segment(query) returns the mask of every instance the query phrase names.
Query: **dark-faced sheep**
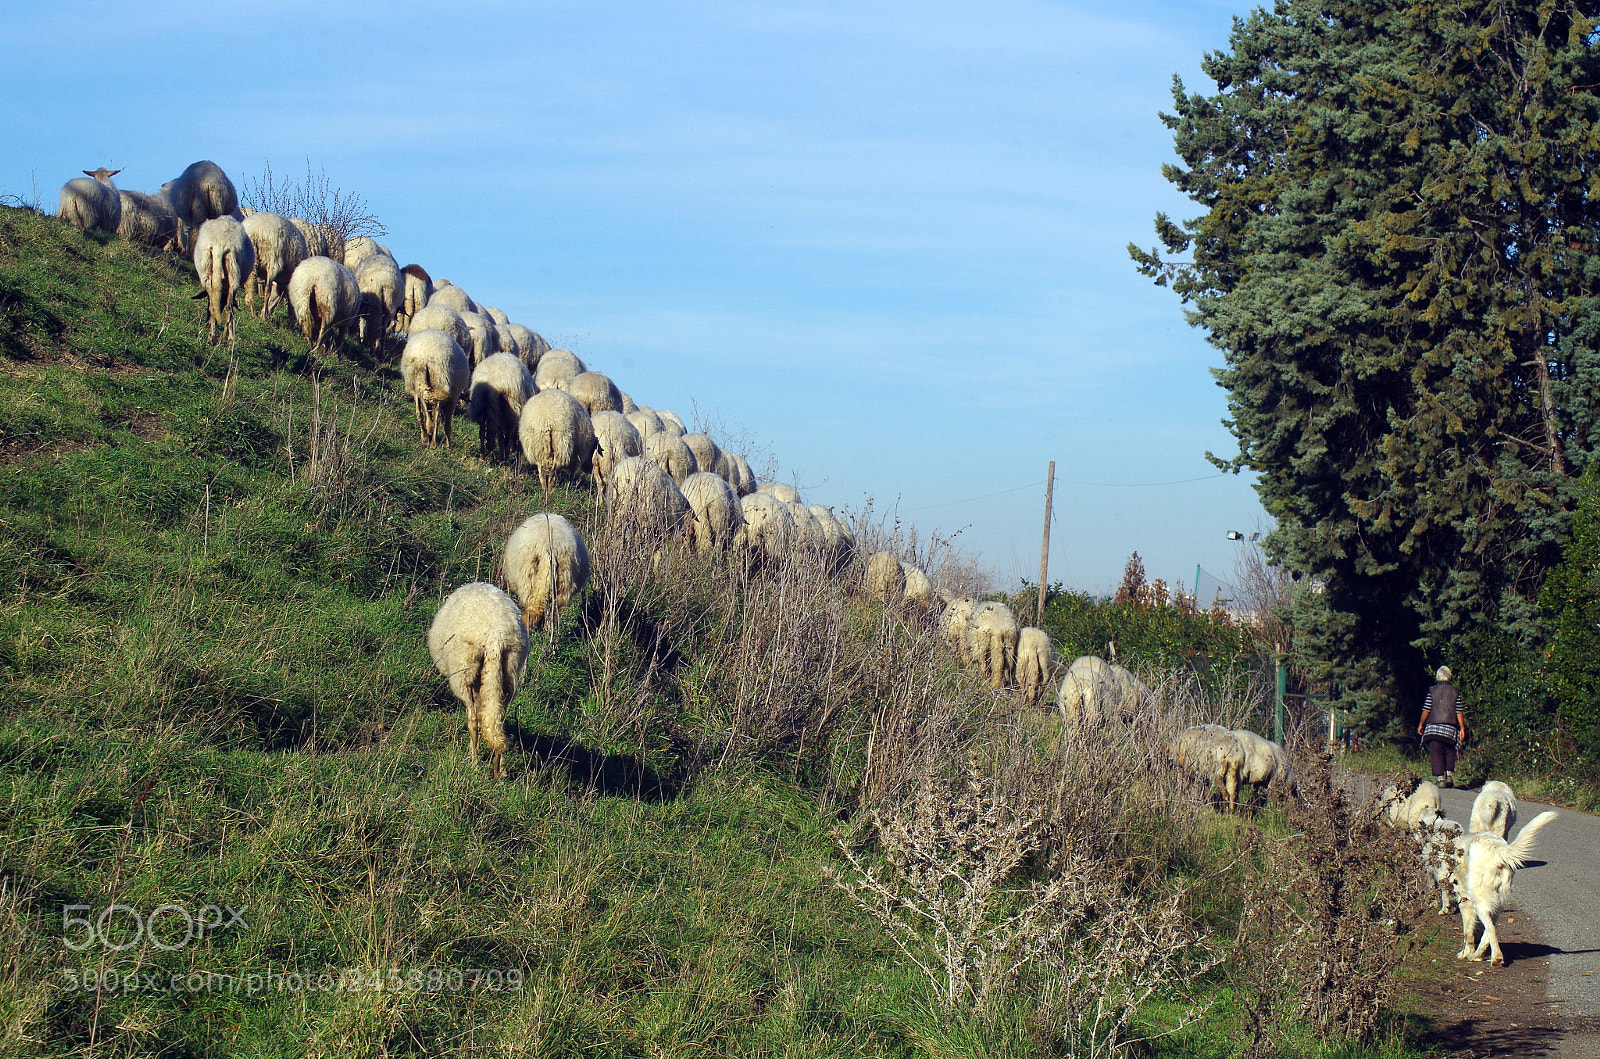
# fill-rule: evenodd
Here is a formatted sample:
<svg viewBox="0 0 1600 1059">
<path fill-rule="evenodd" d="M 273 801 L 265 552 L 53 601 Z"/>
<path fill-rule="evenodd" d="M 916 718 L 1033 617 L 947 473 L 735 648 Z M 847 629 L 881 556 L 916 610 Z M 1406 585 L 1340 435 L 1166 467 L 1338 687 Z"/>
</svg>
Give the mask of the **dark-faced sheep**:
<svg viewBox="0 0 1600 1059">
<path fill-rule="evenodd" d="M 505 750 L 504 711 L 516 694 L 529 650 L 528 635 L 514 602 L 505 592 L 488 583 L 476 582 L 461 586 L 446 599 L 437 612 L 428 632 L 429 652 L 438 670 L 448 681 L 453 695 L 466 706 L 470 754 L 476 766 L 480 740 L 490 751 L 491 776 L 503 779 Z"/>
</svg>

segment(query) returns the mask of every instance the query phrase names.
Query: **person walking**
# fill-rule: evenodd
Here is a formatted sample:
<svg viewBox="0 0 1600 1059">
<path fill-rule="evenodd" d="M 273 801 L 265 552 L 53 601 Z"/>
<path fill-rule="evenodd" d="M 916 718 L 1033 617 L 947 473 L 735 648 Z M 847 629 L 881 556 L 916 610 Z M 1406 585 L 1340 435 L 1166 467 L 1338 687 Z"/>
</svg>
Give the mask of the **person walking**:
<svg viewBox="0 0 1600 1059">
<path fill-rule="evenodd" d="M 1423 747 L 1428 753 L 1435 784 L 1447 788 L 1453 787 L 1453 771 L 1457 762 L 1459 748 L 1467 735 L 1465 720 L 1460 708 L 1458 691 L 1450 682 L 1453 673 L 1448 666 L 1440 666 L 1436 672 L 1436 683 L 1430 688 L 1417 728 Z"/>
</svg>

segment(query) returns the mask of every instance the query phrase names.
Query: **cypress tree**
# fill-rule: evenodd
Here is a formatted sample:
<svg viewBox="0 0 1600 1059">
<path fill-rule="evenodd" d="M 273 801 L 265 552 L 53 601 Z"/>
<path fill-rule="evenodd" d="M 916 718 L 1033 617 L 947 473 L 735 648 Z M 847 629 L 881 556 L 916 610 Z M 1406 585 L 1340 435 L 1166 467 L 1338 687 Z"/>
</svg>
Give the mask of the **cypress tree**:
<svg viewBox="0 0 1600 1059">
<path fill-rule="evenodd" d="M 1234 23 L 1229 49 L 1204 56 L 1216 94 L 1190 94 L 1174 79 L 1174 113 L 1164 115 L 1183 165 L 1166 167 L 1166 177 L 1206 211 L 1185 223 L 1157 215 L 1158 250 L 1129 249 L 1141 271 L 1175 290 L 1225 359 L 1214 375 L 1225 390 L 1238 451 L 1215 462 L 1257 472 L 1260 498 L 1279 526 L 1266 542 L 1273 558 L 1326 584 L 1325 592 L 1300 606 L 1297 647 L 1313 671 L 1339 682 L 1368 728 L 1395 730 L 1418 710 L 1430 668 L 1456 639 L 1489 624 L 1531 642 L 1539 635 L 1536 604 L 1544 573 L 1559 560 L 1579 475 L 1591 460 L 1600 405 L 1600 247 L 1600 57 L 1595 42 L 1596 0 L 1567 4 L 1513 0 L 1492 4 L 1421 0 L 1282 0 Z"/>
</svg>

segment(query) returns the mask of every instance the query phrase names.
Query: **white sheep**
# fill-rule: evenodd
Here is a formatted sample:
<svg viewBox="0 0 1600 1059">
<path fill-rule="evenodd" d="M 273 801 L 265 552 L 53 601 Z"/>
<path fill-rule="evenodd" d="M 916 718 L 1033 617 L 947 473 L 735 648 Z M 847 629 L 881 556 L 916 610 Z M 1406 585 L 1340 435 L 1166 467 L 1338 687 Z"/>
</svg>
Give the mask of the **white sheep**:
<svg viewBox="0 0 1600 1059">
<path fill-rule="evenodd" d="M 823 535 L 823 552 L 826 566 L 831 573 L 838 573 L 849 559 L 846 541 L 846 528 L 840 518 L 828 507 L 818 504 L 809 506 L 810 512 L 821 526 Z"/>
<path fill-rule="evenodd" d="M 324 224 L 314 224 L 302 218 L 290 217 L 290 223 L 300 232 L 306 243 L 308 257 L 315 256 L 324 256 L 342 264 L 344 254 L 344 240 L 332 226 Z"/>
<path fill-rule="evenodd" d="M 905 586 L 903 597 L 906 603 L 913 606 L 931 610 L 934 604 L 935 595 L 932 584 L 923 570 L 915 564 L 903 561 L 902 565 L 905 576 Z"/>
<path fill-rule="evenodd" d="M 1031 704 L 1039 701 L 1054 684 L 1054 677 L 1057 664 L 1057 658 L 1048 633 L 1036 627 L 1028 626 L 1021 629 L 1018 638 L 1016 670 L 1016 677 L 1024 701 Z"/>
<path fill-rule="evenodd" d="M 159 249 L 176 250 L 182 243 L 178 219 L 169 202 L 163 197 L 119 189 L 120 219 L 116 229 L 117 234 L 128 241 Z"/>
<path fill-rule="evenodd" d="M 620 411 L 625 415 L 637 409 L 637 405 L 629 395 L 625 392 L 621 392 L 622 404 Z"/>
<path fill-rule="evenodd" d="M 970 659 L 985 676 L 992 687 L 999 689 L 1014 684 L 1019 628 L 1014 616 L 1005 604 L 987 600 L 975 608 L 969 623 Z"/>
<path fill-rule="evenodd" d="M 1064 723 L 1072 729 L 1082 725 L 1097 727 L 1108 719 L 1114 718 L 1126 723 L 1135 720 L 1140 703 L 1150 696 L 1149 689 L 1126 668 L 1095 656 L 1079 656 L 1068 668 L 1061 685 L 1058 701 Z"/>
<path fill-rule="evenodd" d="M 480 306 L 480 311 L 491 318 L 498 326 L 504 326 L 509 324 L 510 320 L 506 313 L 496 307 L 488 306 Z"/>
<path fill-rule="evenodd" d="M 756 491 L 756 485 L 753 473 L 747 460 L 742 454 L 734 453 L 728 453 L 729 466 L 729 481 L 739 496 L 747 496 Z"/>
<path fill-rule="evenodd" d="M 568 349 L 550 349 L 541 354 L 534 371 L 536 381 L 541 391 L 552 389 L 565 390 L 572 379 L 587 370 L 582 361 Z"/>
<path fill-rule="evenodd" d="M 719 474 L 725 474 L 721 468 L 724 458 L 722 451 L 713 440 L 703 433 L 685 433 L 681 439 L 694 455 L 699 471 Z"/>
<path fill-rule="evenodd" d="M 637 431 L 627 417 L 616 411 L 601 411 L 592 415 L 591 420 L 599 448 L 593 462 L 593 472 L 597 486 L 603 487 L 610 477 L 613 468 L 621 460 L 643 454 L 643 443 Z"/>
<path fill-rule="evenodd" d="M 685 423 L 676 413 L 669 410 L 657 410 L 657 414 L 661 419 L 665 428 L 681 437 L 688 432 Z"/>
<path fill-rule="evenodd" d="M 362 262 L 375 255 L 388 257 L 393 262 L 393 256 L 373 238 L 366 236 L 357 236 L 345 242 L 342 263 L 355 274 Z M 399 263 L 395 262 L 397 269 Z"/>
<path fill-rule="evenodd" d="M 201 160 L 189 165 L 179 177 L 162 185 L 160 193 L 168 202 L 183 225 L 198 238 L 198 228 L 210 219 L 232 216 L 240 220 L 238 197 L 235 187 L 222 169 L 210 160 Z"/>
<path fill-rule="evenodd" d="M 1208 783 L 1210 798 L 1220 792 L 1225 796 L 1227 809 L 1232 812 L 1237 806 L 1239 779 L 1244 763 L 1245 751 L 1232 732 L 1216 724 L 1203 724 L 1178 733 L 1169 745 L 1169 753 L 1181 771 Z"/>
<path fill-rule="evenodd" d="M 940 631 L 949 645 L 963 662 L 971 662 L 968 652 L 970 645 L 970 624 L 972 615 L 978 604 L 976 598 L 963 597 L 952 600 L 946 607 L 940 619 Z"/>
<path fill-rule="evenodd" d="M 517 338 L 509 325 L 496 324 L 494 328 L 496 340 L 496 346 L 498 350 L 516 356 L 521 360 L 521 348 Z"/>
<path fill-rule="evenodd" d="M 640 456 L 623 459 L 614 466 L 605 490 L 606 506 L 609 518 L 636 528 L 652 538 L 674 535 L 693 525 L 694 516 L 688 502 L 676 482 L 653 460 Z"/>
<path fill-rule="evenodd" d="M 792 516 L 788 507 L 769 494 L 751 494 L 741 497 L 740 503 L 744 524 L 735 537 L 736 547 L 748 554 L 753 561 L 760 563 L 781 564 L 788 558 L 794 548 L 795 530 Z"/>
<path fill-rule="evenodd" d="M 621 411 L 621 399 L 620 392 L 612 380 L 602 373 L 585 371 L 571 378 L 564 387 L 591 415 L 603 411 Z"/>
<path fill-rule="evenodd" d="M 887 551 L 879 551 L 868 558 L 865 573 L 865 587 L 868 595 L 887 604 L 897 604 L 903 599 L 905 590 L 905 573 L 897 556 Z M 756 496 L 767 495 L 772 496 L 776 502 L 783 503 L 776 493 L 758 490 Z"/>
<path fill-rule="evenodd" d="M 1275 783 L 1289 786 L 1293 785 L 1289 759 L 1283 748 L 1277 743 L 1249 730 L 1241 729 L 1232 732 L 1244 752 L 1244 756 L 1239 775 L 1239 784 L 1251 786 L 1252 801 L 1257 790 L 1269 789 Z"/>
<path fill-rule="evenodd" d="M 797 503 L 801 501 L 800 495 L 794 487 L 783 483 L 773 482 L 764 482 L 757 487 L 756 491 L 773 495 L 783 503 Z"/>
<path fill-rule="evenodd" d="M 521 324 L 513 322 L 506 326 L 517 342 L 520 357 L 531 372 L 535 371 L 542 354 L 550 349 L 549 344 L 536 332 Z"/>
<path fill-rule="evenodd" d="M 568 520 L 557 513 L 540 513 L 527 518 L 508 539 L 504 554 L 504 568 L 507 581 L 523 606 L 523 620 L 529 631 L 542 625 L 553 638 L 561 611 L 573 596 L 582 591 L 589 578 L 589 558 L 582 538 Z"/>
<path fill-rule="evenodd" d="M 743 510 L 740 501 L 726 481 L 720 476 L 706 472 L 697 472 L 687 477 L 681 487 L 696 520 L 692 528 L 695 548 L 702 555 L 728 551 L 733 547 L 744 524 Z"/>
<path fill-rule="evenodd" d="M 649 408 L 636 406 L 634 410 L 625 414 L 643 439 L 647 439 L 654 434 L 660 433 L 664 430 L 662 420 Z"/>
<path fill-rule="evenodd" d="M 429 300 L 428 305 L 443 305 L 453 309 L 461 314 L 478 311 L 478 306 L 463 289 L 443 279 L 435 282 L 435 289 Z"/>
<path fill-rule="evenodd" d="M 589 415 L 575 399 L 561 390 L 540 388 L 525 404 L 519 425 L 519 437 L 525 459 L 537 469 L 542 489 L 552 489 L 562 471 L 573 475 L 591 472 L 597 441 Z"/>
<path fill-rule="evenodd" d="M 315 255 L 308 257 L 297 266 L 290 279 L 288 296 L 291 319 L 311 344 L 313 353 L 331 348 L 330 341 L 336 341 L 354 320 L 360 308 L 360 291 L 354 276 L 341 264 L 329 257 Z"/>
<path fill-rule="evenodd" d="M 409 330 L 411 320 L 418 311 L 425 307 L 433 291 L 432 280 L 425 268 L 418 264 L 412 263 L 401 269 L 404 285 L 404 291 L 401 310 L 396 319 L 395 330 L 400 333 Z"/>
<path fill-rule="evenodd" d="M 261 318 L 265 320 L 279 301 L 287 302 L 289 284 L 295 270 L 308 254 L 303 234 L 286 219 L 272 212 L 255 211 L 247 216 L 241 224 L 255 251 L 255 264 L 248 289 L 252 299 L 258 289 L 262 297 Z"/>
<path fill-rule="evenodd" d="M 826 558 L 828 543 L 826 530 L 813 512 L 803 503 L 796 502 L 784 505 L 789 508 L 796 528 L 796 542 L 799 549 L 818 558 Z"/>
<path fill-rule="evenodd" d="M 117 188 L 110 178 L 120 172 L 100 168 L 95 171 L 83 171 L 85 176 L 69 180 L 60 190 L 58 216 L 84 231 L 98 229 L 110 234 L 117 234 L 123 209 L 121 197 Z"/>
<path fill-rule="evenodd" d="M 690 475 L 700 470 L 692 452 L 681 438 L 666 429 L 643 437 L 644 455 L 656 462 L 676 483 L 680 483 Z"/>
<path fill-rule="evenodd" d="M 404 304 L 404 280 L 400 269 L 390 256 L 380 253 L 372 253 L 362 258 L 355 267 L 353 272 L 360 292 L 357 335 L 359 341 L 374 353 L 378 351 L 382 342 Z"/>
<path fill-rule="evenodd" d="M 464 352 L 452 338 L 441 331 L 423 330 L 409 334 L 402 354 L 400 368 L 406 392 L 412 396 L 423 443 L 430 447 L 436 446 L 441 435 L 449 448 L 456 402 L 470 387 L 472 374 Z"/>
<path fill-rule="evenodd" d="M 196 271 L 208 300 L 208 339 L 213 345 L 217 344 L 219 327 L 229 343 L 235 340 L 235 301 L 255 268 L 255 251 L 242 225 L 230 217 L 218 217 L 205 221 L 195 235 L 193 257 Z"/>
<path fill-rule="evenodd" d="M 1518 817 L 1518 806 L 1511 788 L 1501 781 L 1489 781 L 1484 783 L 1474 800 L 1469 819 L 1469 833 L 1491 832 L 1506 840 Z"/>
<path fill-rule="evenodd" d="M 472 332 L 460 314 L 448 306 L 430 304 L 415 311 L 407 324 L 407 331 L 417 331 L 431 329 L 442 331 L 449 335 L 462 347 L 464 352 L 472 347 Z"/>
<path fill-rule="evenodd" d="M 514 601 L 499 588 L 478 581 L 459 587 L 440 605 L 427 634 L 430 654 L 441 675 L 445 676 L 454 695 L 466 706 L 471 758 L 476 766 L 480 739 L 490 752 L 491 775 L 497 780 L 504 777 L 504 753 L 507 743 L 504 727 L 504 712 L 516 694 L 529 650 L 529 638 Z"/>
<path fill-rule="evenodd" d="M 499 352 L 497 336 L 494 323 L 490 318 L 480 312 L 462 312 L 460 316 L 470 333 L 470 345 L 463 347 L 474 365 L 480 363 L 487 357 Z"/>
<path fill-rule="evenodd" d="M 511 460 L 516 449 L 521 412 L 526 402 L 537 392 L 531 373 L 515 356 L 503 352 L 489 357 L 472 370 L 468 400 L 468 417 L 479 426 L 480 449 L 485 455 L 502 460 Z"/>
</svg>

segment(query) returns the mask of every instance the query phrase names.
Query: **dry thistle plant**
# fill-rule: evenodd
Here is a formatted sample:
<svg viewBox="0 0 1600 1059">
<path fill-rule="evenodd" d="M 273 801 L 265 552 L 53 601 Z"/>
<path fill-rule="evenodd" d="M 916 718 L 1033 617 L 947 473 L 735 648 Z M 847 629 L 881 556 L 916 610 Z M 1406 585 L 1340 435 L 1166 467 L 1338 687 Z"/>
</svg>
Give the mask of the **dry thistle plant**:
<svg viewBox="0 0 1600 1059">
<path fill-rule="evenodd" d="M 364 235 L 376 238 L 387 234 L 387 228 L 370 212 L 367 202 L 360 195 L 344 193 L 342 189 L 333 187 L 325 171 L 314 172 L 308 158 L 304 183 L 277 179 L 268 161 L 260 178 L 246 180 L 241 189 L 241 203 L 257 210 L 275 213 L 286 218 L 297 217 L 314 225 L 326 225 L 345 241 Z"/>
</svg>

